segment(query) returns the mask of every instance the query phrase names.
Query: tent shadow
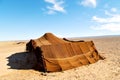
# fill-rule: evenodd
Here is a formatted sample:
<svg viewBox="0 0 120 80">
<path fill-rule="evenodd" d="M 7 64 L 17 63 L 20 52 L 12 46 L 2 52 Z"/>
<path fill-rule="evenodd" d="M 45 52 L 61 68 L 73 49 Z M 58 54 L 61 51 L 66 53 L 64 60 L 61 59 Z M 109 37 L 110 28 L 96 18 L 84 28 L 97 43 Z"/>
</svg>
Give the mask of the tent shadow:
<svg viewBox="0 0 120 80">
<path fill-rule="evenodd" d="M 8 62 L 8 64 L 7 65 L 11 67 L 8 69 L 19 69 L 17 70 L 26 69 L 34 69 L 32 68 L 36 65 L 37 61 L 34 54 L 33 53 L 25 52 L 18 52 L 20 53 L 15 53 L 8 57 L 7 56 Z"/>
</svg>

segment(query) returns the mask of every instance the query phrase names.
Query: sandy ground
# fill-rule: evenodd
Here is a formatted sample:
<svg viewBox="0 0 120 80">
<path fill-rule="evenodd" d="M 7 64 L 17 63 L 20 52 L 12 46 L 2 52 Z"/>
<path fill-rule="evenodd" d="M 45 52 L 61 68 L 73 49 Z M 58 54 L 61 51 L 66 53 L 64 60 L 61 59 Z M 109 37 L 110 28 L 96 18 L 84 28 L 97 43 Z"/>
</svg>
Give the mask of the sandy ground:
<svg viewBox="0 0 120 80">
<path fill-rule="evenodd" d="M 28 55 L 31 53 L 26 53 L 25 50 L 25 43 L 20 43 L 17 41 L 0 42 L 0 80 L 120 80 L 120 36 L 110 36 L 112 37 L 107 37 L 87 38 L 83 40 L 93 40 L 97 49 L 100 54 L 106 58 L 105 60 L 100 60 L 97 62 L 96 63 L 84 66 L 73 69 L 67 70 L 67 71 L 51 73 L 44 73 L 30 69 L 35 65 L 36 60 L 34 59 L 34 55 Z"/>
</svg>

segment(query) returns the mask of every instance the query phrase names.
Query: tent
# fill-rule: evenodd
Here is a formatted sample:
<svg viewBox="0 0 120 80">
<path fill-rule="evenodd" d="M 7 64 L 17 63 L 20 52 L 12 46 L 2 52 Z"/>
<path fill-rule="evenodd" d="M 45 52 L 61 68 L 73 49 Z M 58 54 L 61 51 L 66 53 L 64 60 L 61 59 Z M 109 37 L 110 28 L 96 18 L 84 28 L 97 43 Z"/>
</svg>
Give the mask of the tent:
<svg viewBox="0 0 120 80">
<path fill-rule="evenodd" d="M 80 66 L 89 64 L 94 63 L 99 60 L 102 59 L 103 59 L 98 53 L 93 42 L 94 41 L 71 41 L 64 38 L 59 38 L 55 36 L 51 33 L 45 33 L 43 36 L 37 39 L 31 39 L 26 45 L 26 50 L 35 54 L 37 60 L 36 69 L 41 70 L 47 72 L 51 72 L 62 71 L 78 67 Z"/>
</svg>

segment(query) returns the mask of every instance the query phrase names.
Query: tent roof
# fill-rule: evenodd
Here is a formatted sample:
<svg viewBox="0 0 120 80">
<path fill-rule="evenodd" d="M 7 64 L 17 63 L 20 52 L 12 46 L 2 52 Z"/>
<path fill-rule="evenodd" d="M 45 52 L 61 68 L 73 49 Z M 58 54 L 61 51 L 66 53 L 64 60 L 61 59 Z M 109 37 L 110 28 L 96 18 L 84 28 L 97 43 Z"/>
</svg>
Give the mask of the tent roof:
<svg viewBox="0 0 120 80">
<path fill-rule="evenodd" d="M 69 43 L 69 42 L 57 37 L 51 33 L 46 33 L 41 37 L 40 38 L 33 40 L 35 41 L 37 45 L 36 46 L 49 45 L 54 44 L 58 44 Z"/>
</svg>

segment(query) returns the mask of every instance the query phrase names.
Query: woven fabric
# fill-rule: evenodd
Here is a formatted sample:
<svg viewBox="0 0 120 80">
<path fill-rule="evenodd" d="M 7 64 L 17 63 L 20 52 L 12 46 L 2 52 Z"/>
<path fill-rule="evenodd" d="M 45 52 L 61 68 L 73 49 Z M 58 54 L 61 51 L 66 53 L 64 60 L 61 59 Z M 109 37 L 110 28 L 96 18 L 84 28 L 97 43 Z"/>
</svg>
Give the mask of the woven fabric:
<svg viewBox="0 0 120 80">
<path fill-rule="evenodd" d="M 93 42 L 94 41 L 74 41 L 64 40 L 60 38 L 58 38 L 51 33 L 46 33 L 46 34 L 39 38 L 34 40 L 30 40 L 32 41 L 28 42 L 27 47 L 29 51 L 33 51 L 35 54 L 42 55 L 42 56 L 38 57 L 41 59 L 42 57 L 43 63 L 38 62 L 38 64 L 44 65 L 43 66 L 46 72 L 47 71 L 53 72 L 58 71 L 62 71 L 78 67 L 80 66 L 89 64 L 94 63 L 100 59 L 102 59 L 102 58 L 98 53 Z M 36 51 L 36 48 L 40 48 L 41 51 Z M 30 45 L 28 47 L 28 44 L 32 44 Z"/>
</svg>

